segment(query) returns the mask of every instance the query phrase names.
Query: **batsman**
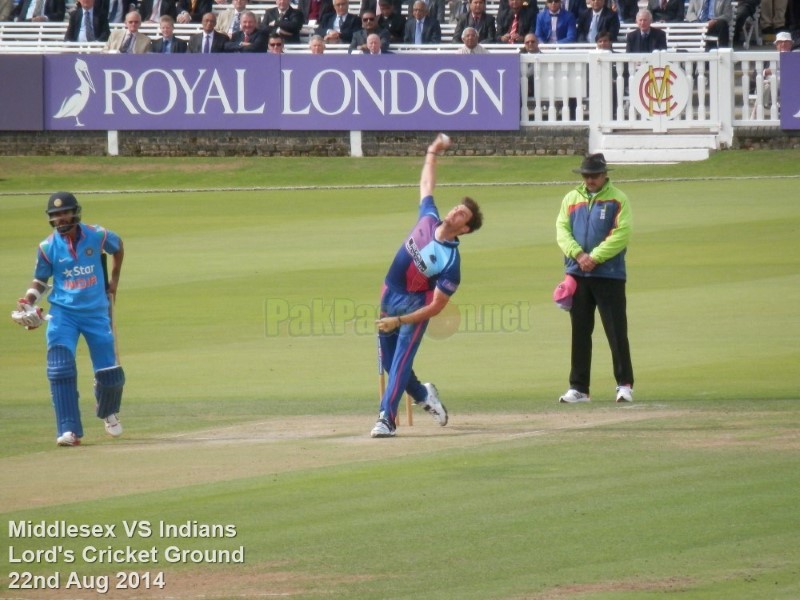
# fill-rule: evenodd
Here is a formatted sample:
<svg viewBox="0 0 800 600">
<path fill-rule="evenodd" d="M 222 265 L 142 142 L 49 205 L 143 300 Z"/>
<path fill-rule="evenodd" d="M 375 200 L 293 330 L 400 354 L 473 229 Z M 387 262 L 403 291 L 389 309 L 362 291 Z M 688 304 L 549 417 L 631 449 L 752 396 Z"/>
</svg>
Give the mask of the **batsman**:
<svg viewBox="0 0 800 600">
<path fill-rule="evenodd" d="M 475 231 L 482 226 L 482 216 L 478 203 L 466 196 L 441 219 L 432 194 L 435 188 L 437 159 L 450 145 L 450 138 L 440 133 L 427 150 L 420 180 L 420 198 L 417 223 L 404 240 L 389 268 L 384 283 L 380 306 L 380 318 L 376 323 L 379 332 L 380 354 L 383 368 L 388 374 L 388 381 L 381 400 L 378 419 L 370 435 L 375 439 L 395 436 L 397 415 L 401 399 L 406 392 L 442 426 L 448 423 L 448 413 L 439 398 L 436 387 L 430 383 L 421 384 L 411 367 L 429 320 L 443 310 L 459 286 L 461 277 L 460 269 L 459 236 Z"/>
<path fill-rule="evenodd" d="M 23 297 L 18 300 L 17 309 L 11 313 L 12 319 L 29 330 L 35 330 L 47 320 L 47 373 L 56 420 L 57 446 L 78 446 L 84 434 L 80 412 L 77 379 L 76 352 L 79 336 L 83 336 L 89 348 L 95 378 L 96 416 L 103 420 L 106 432 L 115 438 L 122 434 L 122 426 L 118 418 L 125 378 L 116 353 L 112 315 L 124 255 L 123 244 L 118 235 L 97 225 L 90 226 L 81 223 L 81 207 L 74 195 L 68 192 L 58 192 L 49 197 L 46 210 L 53 233 L 39 244 L 33 282 Z M 46 318 L 38 304 L 52 276 L 52 289 L 48 297 L 50 311 Z M 104 268 L 103 253 L 112 256 L 110 274 Z"/>
</svg>

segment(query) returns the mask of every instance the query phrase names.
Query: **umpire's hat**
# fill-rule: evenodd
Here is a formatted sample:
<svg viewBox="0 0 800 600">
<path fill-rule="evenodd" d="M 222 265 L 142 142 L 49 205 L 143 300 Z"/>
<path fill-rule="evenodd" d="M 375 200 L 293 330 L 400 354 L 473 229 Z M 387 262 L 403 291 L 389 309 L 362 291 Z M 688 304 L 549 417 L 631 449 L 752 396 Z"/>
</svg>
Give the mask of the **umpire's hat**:
<svg viewBox="0 0 800 600">
<path fill-rule="evenodd" d="M 605 157 L 602 153 L 594 153 L 596 154 L 587 155 L 583 160 L 579 169 L 573 169 L 573 173 L 586 174 L 597 174 L 604 173 L 610 170 L 607 165 Z"/>
</svg>

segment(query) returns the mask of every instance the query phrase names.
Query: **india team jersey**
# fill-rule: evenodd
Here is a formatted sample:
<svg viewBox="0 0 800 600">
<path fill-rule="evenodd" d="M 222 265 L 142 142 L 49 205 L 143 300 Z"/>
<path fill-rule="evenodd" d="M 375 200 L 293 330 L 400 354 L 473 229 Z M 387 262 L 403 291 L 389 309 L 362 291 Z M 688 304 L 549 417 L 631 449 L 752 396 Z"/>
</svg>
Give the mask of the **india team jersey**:
<svg viewBox="0 0 800 600">
<path fill-rule="evenodd" d="M 93 310 L 108 307 L 101 261 L 102 251 L 112 255 L 120 250 L 120 239 L 116 234 L 97 225 L 92 226 L 79 224 L 77 238 L 75 242 L 55 231 L 39 245 L 34 278 L 46 282 L 53 276 L 53 288 L 48 298 L 49 303 L 77 310 Z"/>
<path fill-rule="evenodd" d="M 459 241 L 442 242 L 435 240 L 435 229 L 441 222 L 432 196 L 426 196 L 420 204 L 419 219 L 394 258 L 386 277 L 386 284 L 392 290 L 410 292 L 424 292 L 432 290 L 436 287 L 448 295 L 455 293 L 460 282 L 460 257 L 458 249 Z"/>
</svg>

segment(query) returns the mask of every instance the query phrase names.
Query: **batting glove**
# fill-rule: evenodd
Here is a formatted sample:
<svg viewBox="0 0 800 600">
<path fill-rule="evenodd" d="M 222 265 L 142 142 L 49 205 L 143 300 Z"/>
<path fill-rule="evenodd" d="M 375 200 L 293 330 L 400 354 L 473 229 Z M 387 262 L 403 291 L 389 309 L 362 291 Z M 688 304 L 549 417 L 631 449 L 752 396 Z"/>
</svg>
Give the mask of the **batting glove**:
<svg viewBox="0 0 800 600">
<path fill-rule="evenodd" d="M 11 318 L 18 324 L 23 326 L 28 330 L 36 329 L 44 323 L 43 311 L 40 307 L 30 304 L 26 298 L 20 298 L 17 303 L 17 310 L 11 312 Z"/>
</svg>

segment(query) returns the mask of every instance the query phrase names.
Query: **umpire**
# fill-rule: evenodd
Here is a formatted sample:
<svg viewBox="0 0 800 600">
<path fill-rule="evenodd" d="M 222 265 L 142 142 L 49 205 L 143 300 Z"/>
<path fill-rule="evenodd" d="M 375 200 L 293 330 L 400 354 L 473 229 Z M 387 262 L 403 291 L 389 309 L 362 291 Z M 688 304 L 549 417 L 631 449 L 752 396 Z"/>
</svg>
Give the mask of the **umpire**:
<svg viewBox="0 0 800 600">
<path fill-rule="evenodd" d="M 12 319 L 27 329 L 35 329 L 47 320 L 47 372 L 56 420 L 58 446 L 80 446 L 83 433 L 79 404 L 75 355 L 79 336 L 83 335 L 89 348 L 95 374 L 96 416 L 103 420 L 106 432 L 115 438 L 122 434 L 122 427 L 118 417 L 125 378 L 122 368 L 117 362 L 109 308 L 116 295 L 124 253 L 122 240 L 116 234 L 97 225 L 92 226 L 81 224 L 81 207 L 74 195 L 68 192 L 57 192 L 49 198 L 46 211 L 53 233 L 39 244 L 33 282 L 12 313 Z M 51 308 L 47 319 L 42 316 L 42 310 L 36 304 L 46 290 L 48 279 L 53 278 L 52 290 L 48 297 Z M 111 272 L 106 277 L 102 257 L 103 253 L 112 255 Z"/>
</svg>

